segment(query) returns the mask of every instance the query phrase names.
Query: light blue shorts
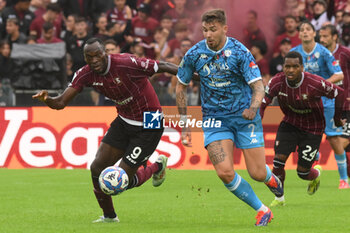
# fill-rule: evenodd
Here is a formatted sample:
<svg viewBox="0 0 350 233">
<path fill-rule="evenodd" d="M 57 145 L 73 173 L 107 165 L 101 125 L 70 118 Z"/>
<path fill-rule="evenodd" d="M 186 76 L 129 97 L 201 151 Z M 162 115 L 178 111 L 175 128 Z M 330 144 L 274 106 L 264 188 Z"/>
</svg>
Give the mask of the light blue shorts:
<svg viewBox="0 0 350 233">
<path fill-rule="evenodd" d="M 235 116 L 215 117 L 215 120 L 221 121 L 221 127 L 202 127 L 204 134 L 204 144 L 206 148 L 212 142 L 221 140 L 228 139 L 232 140 L 235 144 L 237 148 L 246 149 L 260 147 L 264 147 L 264 143 L 263 130 L 261 119 L 259 111 L 256 116 L 253 120 L 247 120 L 240 116 Z M 207 118 L 202 119 L 206 120 Z"/>
<path fill-rule="evenodd" d="M 329 99 L 325 97 L 322 97 L 322 101 L 324 106 L 324 113 L 326 125 L 325 131 L 324 133 L 328 136 L 341 136 L 343 131 L 342 127 L 336 127 L 333 119 L 335 111 L 335 100 L 333 99 Z"/>
</svg>

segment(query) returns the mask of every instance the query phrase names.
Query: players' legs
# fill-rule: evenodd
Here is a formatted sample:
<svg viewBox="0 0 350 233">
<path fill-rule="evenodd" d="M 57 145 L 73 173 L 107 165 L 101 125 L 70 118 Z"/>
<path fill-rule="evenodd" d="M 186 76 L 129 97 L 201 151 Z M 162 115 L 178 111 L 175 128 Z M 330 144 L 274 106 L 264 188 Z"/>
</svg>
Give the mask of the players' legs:
<svg viewBox="0 0 350 233">
<path fill-rule="evenodd" d="M 240 199 L 257 211 L 262 211 L 267 212 L 268 208 L 264 205 L 262 203 L 256 195 L 253 190 L 249 183 L 242 178 L 239 174 L 234 171 L 233 166 L 233 144 L 232 140 L 228 139 L 216 141 L 212 142 L 206 147 L 208 151 L 210 159 L 216 171 L 218 176 L 223 182 L 227 189 Z"/>
<path fill-rule="evenodd" d="M 346 183 L 348 182 L 347 167 L 346 156 L 344 148 L 344 145 L 340 136 L 332 136 L 327 138 L 331 146 L 334 151 L 335 158 L 337 163 L 339 175 L 340 177 L 340 184 L 339 188 L 341 188 L 342 183 Z"/>
<path fill-rule="evenodd" d="M 123 155 L 124 151 L 113 147 L 105 143 L 101 142 L 101 144 L 97 152 L 95 160 L 92 163 L 90 168 L 92 180 L 94 188 L 94 193 L 98 202 L 104 213 L 104 217 L 109 218 L 114 218 L 116 217 L 111 196 L 107 195 L 101 191 L 98 180 L 100 174 L 105 168 L 109 166 L 113 166 Z"/>
</svg>

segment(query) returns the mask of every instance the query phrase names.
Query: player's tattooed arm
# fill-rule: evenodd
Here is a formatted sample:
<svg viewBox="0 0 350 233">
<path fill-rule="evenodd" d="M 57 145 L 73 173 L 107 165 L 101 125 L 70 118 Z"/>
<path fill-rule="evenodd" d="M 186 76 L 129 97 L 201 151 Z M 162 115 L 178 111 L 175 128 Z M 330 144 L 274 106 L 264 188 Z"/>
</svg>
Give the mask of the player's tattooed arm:
<svg viewBox="0 0 350 233">
<path fill-rule="evenodd" d="M 258 80 L 250 84 L 250 86 L 252 90 L 252 95 L 251 104 L 249 109 L 245 109 L 242 115 L 245 119 L 252 120 L 254 119 L 258 109 L 259 109 L 260 106 L 265 95 L 264 88 L 264 86 L 262 80 Z"/>
<path fill-rule="evenodd" d="M 222 147 L 221 141 L 215 141 L 211 143 L 207 146 L 209 157 L 213 165 L 215 165 L 219 163 L 224 161 L 226 155 Z"/>
<path fill-rule="evenodd" d="M 191 146 L 191 133 L 190 129 L 186 127 L 187 117 L 187 86 L 183 84 L 178 81 L 176 87 L 176 102 L 180 116 L 180 121 L 184 122 L 185 124 L 183 128 L 182 127 L 181 137 L 182 143 L 187 146 Z"/>
</svg>

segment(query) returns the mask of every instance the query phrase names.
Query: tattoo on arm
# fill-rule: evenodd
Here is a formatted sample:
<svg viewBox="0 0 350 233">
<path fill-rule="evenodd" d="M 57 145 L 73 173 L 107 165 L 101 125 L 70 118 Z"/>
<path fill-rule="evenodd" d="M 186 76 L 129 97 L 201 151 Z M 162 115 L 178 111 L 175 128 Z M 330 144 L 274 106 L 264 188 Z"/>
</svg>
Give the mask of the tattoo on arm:
<svg viewBox="0 0 350 233">
<path fill-rule="evenodd" d="M 256 113 L 260 106 L 265 95 L 264 88 L 263 84 L 261 80 L 259 80 L 250 84 L 250 86 L 252 90 L 252 97 L 251 102 L 250 109 L 253 109 Z"/>
<path fill-rule="evenodd" d="M 208 151 L 209 157 L 213 165 L 215 165 L 219 163 L 224 161 L 226 156 L 226 155 L 222 147 L 221 141 L 214 141 L 216 142 L 212 142 L 208 147 Z"/>
<path fill-rule="evenodd" d="M 183 85 L 178 83 L 177 85 L 178 85 L 177 89 L 176 94 L 176 102 L 178 109 L 180 115 L 186 115 L 187 113 L 187 88 L 185 87 L 180 87 L 179 85 Z"/>
</svg>

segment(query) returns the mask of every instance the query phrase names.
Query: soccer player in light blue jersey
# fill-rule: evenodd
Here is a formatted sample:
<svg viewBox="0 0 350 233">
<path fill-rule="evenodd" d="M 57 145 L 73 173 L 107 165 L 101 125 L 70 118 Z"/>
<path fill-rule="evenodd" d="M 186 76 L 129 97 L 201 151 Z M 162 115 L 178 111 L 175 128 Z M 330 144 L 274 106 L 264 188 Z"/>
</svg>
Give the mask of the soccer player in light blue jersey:
<svg viewBox="0 0 350 233">
<path fill-rule="evenodd" d="M 186 105 L 187 93 L 186 89 L 194 72 L 198 73 L 200 77 L 203 121 L 214 118 L 222 123 L 220 127 L 202 127 L 204 132 L 204 143 L 212 163 L 219 177 L 223 182 L 226 188 L 239 198 L 257 211 L 257 220 L 255 226 L 266 226 L 273 217 L 271 210 L 261 202 L 252 189 L 248 182 L 233 170 L 233 156 L 234 143 L 237 148 L 242 149 L 249 174 L 254 179 L 265 183 L 275 195 L 283 195 L 283 188 L 281 182 L 271 171 L 265 162 L 263 130 L 260 116 L 257 112 L 264 96 L 264 89 L 260 72 L 253 57 L 247 48 L 235 39 L 226 36 L 227 30 L 225 11 L 217 9 L 204 13 L 202 17 L 202 29 L 205 39 L 192 47 L 186 54 L 181 62 L 177 75 L 178 80 L 176 91 L 177 104 L 182 121 L 186 121 L 187 106 Z M 185 145 L 191 143 L 191 134 L 189 128 L 183 128 L 181 137 Z"/>
<path fill-rule="evenodd" d="M 304 22 L 300 25 L 299 32 L 299 36 L 302 42 L 303 43 L 291 49 L 291 51 L 299 52 L 302 56 L 305 71 L 318 75 L 332 83 L 340 85 L 344 77 L 343 73 L 340 67 L 339 63 L 328 49 L 315 41 L 316 32 L 314 26 L 309 22 Z M 325 97 L 322 97 L 324 108 L 324 112 L 326 123 L 325 133 L 330 144 L 334 152 L 341 180 L 347 179 L 346 162 L 346 154 L 341 139 L 342 131 L 342 127 L 336 127 L 333 120 L 335 104 L 334 103 L 334 99 L 329 99 Z"/>
</svg>

